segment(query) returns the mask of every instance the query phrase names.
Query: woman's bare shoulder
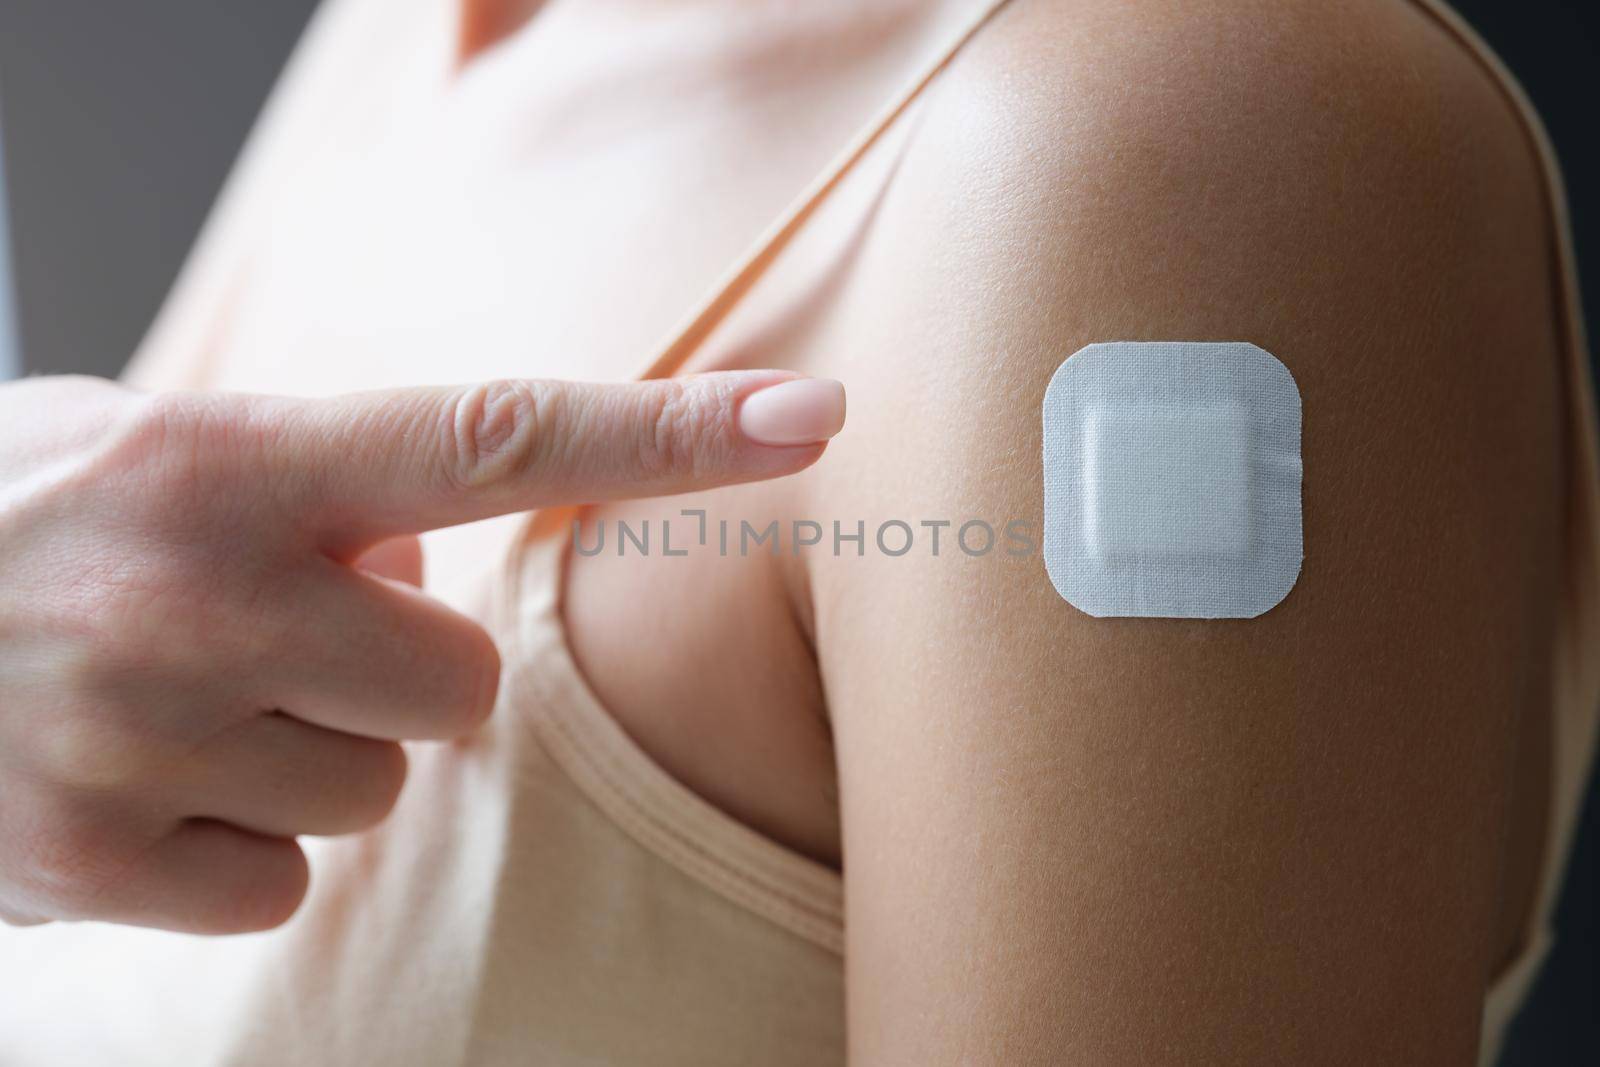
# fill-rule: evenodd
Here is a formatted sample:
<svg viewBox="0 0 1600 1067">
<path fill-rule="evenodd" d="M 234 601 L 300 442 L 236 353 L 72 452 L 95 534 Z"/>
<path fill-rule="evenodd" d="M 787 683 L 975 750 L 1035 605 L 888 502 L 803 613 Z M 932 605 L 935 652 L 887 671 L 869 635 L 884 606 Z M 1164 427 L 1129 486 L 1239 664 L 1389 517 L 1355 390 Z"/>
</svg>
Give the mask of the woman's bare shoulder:
<svg viewBox="0 0 1600 1067">
<path fill-rule="evenodd" d="M 1460 414 L 1439 409 L 1447 395 L 1515 406 L 1540 421 L 1558 397 L 1549 215 L 1534 143 L 1510 101 L 1476 57 L 1414 2 L 1373 0 L 1339 7 L 1278 0 L 1205 0 L 1192 4 L 1079 0 L 1069 4 L 1013 3 L 971 43 L 931 91 L 852 267 L 852 298 L 829 316 L 809 369 L 848 378 L 856 439 L 896 436 L 925 413 L 918 405 L 886 403 L 880 419 L 860 417 L 909 385 L 936 404 L 958 404 L 975 425 L 1037 419 L 1037 400 L 1056 365 L 1086 342 L 1124 339 L 1232 339 L 1260 343 L 1313 381 L 1327 375 L 1352 402 L 1347 417 L 1375 427 Z M 1390 387 L 1366 398 L 1379 367 Z"/>
<path fill-rule="evenodd" d="M 1506 94 L 1478 56 L 1420 0 L 1358 0 L 1334 10 L 1313 0 L 1205 0 L 1175 5 L 1152 0 L 1079 0 L 1058 4 L 1022 2 L 1008 4 L 956 59 L 930 95 L 905 172 L 956 181 L 972 193 L 1004 190 L 1010 211 L 1040 206 L 1048 217 L 1065 197 L 1084 194 L 1086 183 L 1106 178 L 1099 203 L 1145 207 L 1175 191 L 1187 193 L 1185 223 L 1207 207 L 1182 180 L 1204 179 L 1217 194 L 1278 186 L 1276 202 L 1301 207 L 1367 191 L 1378 197 L 1419 177 L 1481 186 L 1491 176 L 1510 183 L 1537 176 L 1531 142 Z M 1368 191 L 1338 183 L 1330 170 L 1382 162 L 1388 171 L 1363 175 L 1378 183 Z"/>
<path fill-rule="evenodd" d="M 1491 964 L 1514 721 L 1549 698 L 1548 654 L 1560 578 L 1561 360 L 1550 274 L 1550 232 L 1535 155 L 1514 112 L 1472 56 L 1411 5 L 1210 1 L 1182 4 L 1086 2 L 1011 5 L 930 95 L 856 258 L 847 295 L 816 344 L 850 388 L 851 420 L 809 481 L 813 513 L 910 523 L 920 547 L 900 557 L 845 554 L 810 564 L 818 654 L 838 749 L 850 912 L 852 1058 L 861 1062 L 951 1062 L 947 1049 L 986 1048 L 1017 1062 L 1460 1062 L 1470 1059 Z M 1052 371 L 1086 343 L 1117 340 L 1252 341 L 1291 370 L 1303 399 L 1305 563 L 1291 595 L 1250 621 L 1091 618 L 1061 601 L 1038 559 L 959 553 L 929 554 L 922 521 L 1041 521 L 1041 402 Z"/>
</svg>

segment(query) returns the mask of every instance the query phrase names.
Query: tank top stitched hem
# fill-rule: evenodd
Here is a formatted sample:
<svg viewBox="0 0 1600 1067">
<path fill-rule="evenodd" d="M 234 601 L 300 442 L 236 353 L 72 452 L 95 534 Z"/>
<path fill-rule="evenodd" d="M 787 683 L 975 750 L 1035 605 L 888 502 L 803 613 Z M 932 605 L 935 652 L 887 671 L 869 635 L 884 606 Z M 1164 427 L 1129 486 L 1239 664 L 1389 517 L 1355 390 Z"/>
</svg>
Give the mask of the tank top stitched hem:
<svg viewBox="0 0 1600 1067">
<path fill-rule="evenodd" d="M 627 736 L 581 676 L 567 644 L 560 606 L 566 554 L 560 542 L 568 520 L 582 509 L 567 507 L 533 512 L 510 546 L 497 587 L 513 597 L 498 609 L 510 622 L 521 654 L 508 682 L 540 698 L 526 702 L 533 725 L 550 756 L 595 803 L 642 844 L 708 886 L 796 934 L 834 953 L 843 953 L 843 888 L 839 874 L 766 838 L 714 807 L 670 776 Z M 1010 0 L 988 0 L 961 26 L 947 44 L 876 114 L 749 248 L 638 373 L 639 378 L 667 377 L 677 373 L 774 262 L 815 211 L 968 42 Z M 545 670 L 523 670 L 530 661 L 545 664 Z"/>
<path fill-rule="evenodd" d="M 784 847 L 744 825 L 675 780 L 633 742 L 599 701 L 571 655 L 559 611 L 567 542 L 555 536 L 531 543 L 524 558 L 521 606 L 513 607 L 517 652 L 508 680 L 511 706 L 524 715 L 553 759 L 592 801 L 640 843 L 707 886 L 795 934 L 836 954 L 843 951 L 842 882 L 837 872 Z"/>
<path fill-rule="evenodd" d="M 501 588 L 514 591 L 515 632 L 541 670 L 518 670 L 510 684 L 531 687 L 539 693 L 534 728 L 553 758 L 585 794 L 639 842 L 711 889 L 833 953 L 844 951 L 842 877 L 750 829 L 699 797 L 664 771 L 625 734 L 582 677 L 567 645 L 559 608 L 565 557 L 559 541 L 574 508 L 534 513 L 512 543 Z M 1596 653 L 1600 550 L 1596 512 L 1600 492 L 1593 396 L 1564 188 L 1549 136 L 1520 86 L 1483 40 L 1443 0 L 1409 0 L 1478 61 L 1511 104 L 1535 150 L 1542 176 L 1556 259 L 1567 398 L 1569 490 L 1568 601 L 1557 658 L 1551 797 L 1537 900 L 1526 922 L 1522 949 L 1486 988 L 1481 1063 L 1493 1062 L 1511 1017 L 1524 999 L 1553 943 L 1550 922 L 1600 724 L 1600 657 Z M 767 271 L 820 204 L 963 48 L 1011 0 L 995 0 L 981 7 L 932 63 L 878 114 L 751 247 L 639 374 L 642 379 L 676 374 Z"/>
</svg>

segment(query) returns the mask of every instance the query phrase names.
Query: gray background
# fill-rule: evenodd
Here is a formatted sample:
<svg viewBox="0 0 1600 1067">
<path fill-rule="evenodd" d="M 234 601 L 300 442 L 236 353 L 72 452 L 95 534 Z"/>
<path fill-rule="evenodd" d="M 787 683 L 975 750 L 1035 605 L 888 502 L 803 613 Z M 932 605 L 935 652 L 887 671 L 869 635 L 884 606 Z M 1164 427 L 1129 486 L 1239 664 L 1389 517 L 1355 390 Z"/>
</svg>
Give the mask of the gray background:
<svg viewBox="0 0 1600 1067">
<path fill-rule="evenodd" d="M 115 374 L 136 344 L 174 275 L 271 82 L 313 7 L 310 0 L 0 0 L 0 125 L 9 177 L 13 274 L 25 366 L 34 371 Z M 1599 91 L 1594 0 L 1458 0 L 1456 6 L 1487 37 L 1525 84 L 1551 130 L 1572 190 L 1574 229 L 1580 259 L 1589 264 L 1584 296 L 1590 323 L 1600 325 L 1593 263 L 1600 252 L 1600 164 L 1591 131 Z M 1600 1015 L 1597 997 L 1596 789 L 1592 789 L 1558 919 L 1557 947 L 1508 1042 L 1505 1066 L 1600 1063 Z M 13 358 L 4 249 L 4 212 L 0 212 L 0 380 Z"/>
<path fill-rule="evenodd" d="M 5 140 L 16 299 L 21 329 L 23 362 L 31 370 L 116 374 L 137 344 L 173 278 L 256 113 L 316 0 L 0 0 L 0 128 Z"/>
<path fill-rule="evenodd" d="M 19 335 L 13 303 L 9 254 L 8 214 L 5 210 L 5 166 L 3 146 L 3 137 L 0 137 L 0 382 L 16 376 L 21 370 Z M 0 121 L 0 131 L 4 128 Z"/>
</svg>

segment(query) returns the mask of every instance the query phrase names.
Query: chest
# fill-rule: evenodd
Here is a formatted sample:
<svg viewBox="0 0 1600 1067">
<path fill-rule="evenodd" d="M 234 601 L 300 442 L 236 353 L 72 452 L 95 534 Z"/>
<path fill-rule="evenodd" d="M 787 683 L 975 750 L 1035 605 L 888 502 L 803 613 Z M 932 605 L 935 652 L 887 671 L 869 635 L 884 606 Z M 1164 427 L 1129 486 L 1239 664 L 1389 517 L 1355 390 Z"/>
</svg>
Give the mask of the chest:
<svg viewBox="0 0 1600 1067">
<path fill-rule="evenodd" d="M 923 35 L 911 22 L 877 41 L 869 52 L 823 53 L 773 66 L 773 54 L 794 55 L 794 37 L 808 29 L 767 19 L 709 21 L 701 11 L 626 20 L 558 5 L 457 72 L 436 57 L 372 72 L 331 126 L 336 131 L 287 164 L 254 211 L 248 260 L 213 367 L 219 387 L 294 393 L 315 393 L 505 376 L 613 378 L 633 375 L 723 271 L 824 165 L 888 93 Z"/>
<path fill-rule="evenodd" d="M 624 378 L 637 373 L 686 314 L 902 80 L 921 35 L 886 38 L 869 53 L 839 53 L 843 66 L 740 73 L 767 52 L 762 38 L 717 43 L 722 64 L 695 64 L 696 37 L 681 28 L 659 28 L 594 45 L 595 35 L 527 34 L 447 84 L 403 86 L 370 123 L 295 162 L 272 196 L 213 366 L 218 387 L 295 395 L 505 377 Z M 819 856 L 837 853 L 831 751 L 807 640 L 795 627 L 785 578 L 758 556 L 673 568 L 658 561 L 580 561 L 568 590 L 567 617 L 575 652 L 609 711 L 672 775 L 746 823 Z M 702 354 L 700 364 L 809 368 L 809 325 L 839 294 L 841 261 L 849 258 L 874 197 L 893 171 L 890 145 L 841 190 Z M 442 595 L 470 587 L 505 548 L 518 520 L 513 517 L 426 536 L 429 587 Z M 752 512 L 785 510 L 782 487 L 752 487 L 685 504 Z M 639 605 L 676 605 L 668 635 L 643 624 Z M 724 737 L 715 753 L 693 738 Z"/>
</svg>

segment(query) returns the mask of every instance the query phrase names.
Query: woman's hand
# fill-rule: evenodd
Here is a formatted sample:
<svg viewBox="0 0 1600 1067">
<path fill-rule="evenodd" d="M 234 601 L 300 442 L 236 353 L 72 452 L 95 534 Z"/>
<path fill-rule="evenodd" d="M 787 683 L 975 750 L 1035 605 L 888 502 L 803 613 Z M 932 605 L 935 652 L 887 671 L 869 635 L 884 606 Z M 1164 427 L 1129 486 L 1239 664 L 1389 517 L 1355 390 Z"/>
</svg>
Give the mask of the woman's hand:
<svg viewBox="0 0 1600 1067">
<path fill-rule="evenodd" d="M 274 927 L 293 912 L 306 890 L 307 864 L 293 836 L 357 831 L 383 818 L 395 801 L 406 770 L 399 739 L 447 739 L 473 732 L 493 707 L 500 665 L 493 641 L 478 625 L 394 578 L 417 568 L 416 532 L 536 507 L 661 494 L 792 473 L 812 463 L 844 419 L 841 387 L 778 372 L 739 372 L 619 386 L 513 381 L 450 389 L 419 389 L 311 400 L 219 394 L 139 394 L 90 378 L 38 379 L 0 387 L 0 858 L 0 917 L 12 923 L 95 919 L 200 932 L 236 932 Z"/>
</svg>

